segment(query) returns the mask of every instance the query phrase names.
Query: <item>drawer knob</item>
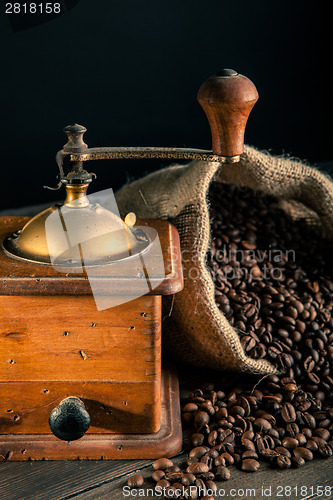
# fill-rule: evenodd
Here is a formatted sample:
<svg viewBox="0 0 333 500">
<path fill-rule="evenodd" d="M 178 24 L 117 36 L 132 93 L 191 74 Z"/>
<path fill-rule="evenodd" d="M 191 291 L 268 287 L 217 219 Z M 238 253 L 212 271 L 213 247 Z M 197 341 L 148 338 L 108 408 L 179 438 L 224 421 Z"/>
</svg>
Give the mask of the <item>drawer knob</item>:
<svg viewBox="0 0 333 500">
<path fill-rule="evenodd" d="M 89 414 L 86 410 L 83 402 L 78 397 L 68 397 L 60 402 L 58 406 L 52 410 L 49 419 L 49 425 L 52 432 L 59 439 L 67 441 L 72 441 L 81 438 L 87 431 L 90 425 L 90 418 Z"/>
</svg>

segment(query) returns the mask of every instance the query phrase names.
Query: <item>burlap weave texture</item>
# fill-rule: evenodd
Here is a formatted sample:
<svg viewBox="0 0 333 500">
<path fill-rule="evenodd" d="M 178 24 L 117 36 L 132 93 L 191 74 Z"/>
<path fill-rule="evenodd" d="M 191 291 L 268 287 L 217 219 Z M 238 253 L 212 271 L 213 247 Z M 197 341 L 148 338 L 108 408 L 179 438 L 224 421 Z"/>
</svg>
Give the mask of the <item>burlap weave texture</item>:
<svg viewBox="0 0 333 500">
<path fill-rule="evenodd" d="M 230 165 L 197 161 L 184 165 L 175 165 L 150 174 L 141 179 L 124 186 L 116 195 L 118 206 L 122 215 L 132 210 L 140 218 L 156 218 L 168 220 L 176 226 L 180 236 L 185 283 L 184 290 L 164 303 L 165 316 L 163 324 L 163 338 L 166 349 L 173 357 L 191 364 L 218 369 L 230 369 L 264 375 L 276 372 L 276 368 L 265 360 L 253 360 L 244 353 L 237 333 L 217 307 L 214 298 L 214 285 L 206 266 L 206 254 L 210 245 L 210 217 L 207 197 L 210 184 L 214 180 L 260 190 L 278 197 L 282 208 L 294 218 L 304 218 L 309 226 L 316 228 L 326 239 L 333 239 L 333 184 L 328 177 L 318 171 L 296 160 L 272 156 L 247 145 L 240 163 Z"/>
</svg>

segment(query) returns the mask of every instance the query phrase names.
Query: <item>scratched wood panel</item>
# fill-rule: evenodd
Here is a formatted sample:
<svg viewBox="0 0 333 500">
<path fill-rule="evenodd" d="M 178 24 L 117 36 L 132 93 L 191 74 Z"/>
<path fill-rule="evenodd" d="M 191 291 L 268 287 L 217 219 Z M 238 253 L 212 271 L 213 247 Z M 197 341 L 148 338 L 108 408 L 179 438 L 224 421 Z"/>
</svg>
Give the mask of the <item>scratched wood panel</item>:
<svg viewBox="0 0 333 500">
<path fill-rule="evenodd" d="M 160 426 L 160 388 L 160 381 L 135 383 L 79 382 L 20 382 L 0 383 L 0 434 L 50 434 L 50 429 L 48 423 L 50 413 L 65 397 L 74 396 L 80 398 L 83 402 L 91 418 L 91 423 L 87 434 L 132 433 L 149 433 L 156 432 Z"/>
<path fill-rule="evenodd" d="M 161 306 L 161 296 L 146 296 L 106 310 L 98 311 L 92 297 L 86 296 L 77 297 L 73 296 L 0 296 L 0 381 L 106 381 L 141 381 L 154 380 L 160 376 Z"/>
</svg>

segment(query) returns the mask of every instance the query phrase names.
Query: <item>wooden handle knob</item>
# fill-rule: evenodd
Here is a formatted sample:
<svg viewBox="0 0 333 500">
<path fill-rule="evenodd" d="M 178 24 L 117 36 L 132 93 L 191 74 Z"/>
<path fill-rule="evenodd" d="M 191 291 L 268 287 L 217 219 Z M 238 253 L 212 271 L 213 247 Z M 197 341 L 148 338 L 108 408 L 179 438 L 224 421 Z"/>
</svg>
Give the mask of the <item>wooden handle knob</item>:
<svg viewBox="0 0 333 500">
<path fill-rule="evenodd" d="M 198 101 L 204 110 L 210 125 L 212 136 L 212 149 L 214 154 L 226 157 L 241 155 L 244 150 L 244 137 L 245 129 L 248 117 L 252 109 L 258 98 L 258 93 L 253 83 L 247 78 L 230 69 L 226 69 L 211 77 L 202 84 L 198 93 Z"/>
</svg>

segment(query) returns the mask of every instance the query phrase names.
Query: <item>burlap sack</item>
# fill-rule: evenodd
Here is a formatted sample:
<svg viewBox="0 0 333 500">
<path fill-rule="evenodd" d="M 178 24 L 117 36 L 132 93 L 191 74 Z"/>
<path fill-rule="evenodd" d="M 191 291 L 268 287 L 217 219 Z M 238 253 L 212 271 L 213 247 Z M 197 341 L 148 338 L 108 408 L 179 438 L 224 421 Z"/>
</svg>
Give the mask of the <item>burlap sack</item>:
<svg viewBox="0 0 333 500">
<path fill-rule="evenodd" d="M 205 257 L 210 244 L 210 229 L 209 206 L 207 200 L 209 185 L 213 179 L 233 184 L 251 187 L 279 197 L 281 206 L 295 218 L 305 218 L 310 225 L 318 229 L 325 237 L 333 239 L 333 183 L 322 173 L 295 160 L 272 156 L 266 152 L 259 151 L 247 145 L 240 164 L 226 165 L 213 162 L 192 162 L 183 166 L 176 165 L 153 173 L 122 188 L 116 196 L 121 215 L 133 210 L 140 217 L 167 219 L 176 226 L 179 232 L 183 257 L 183 266 L 185 282 L 184 290 L 166 303 L 163 327 L 163 339 L 167 350 L 174 358 L 199 366 L 204 366 L 216 369 L 231 369 L 261 374 L 273 373 L 278 370 L 265 360 L 254 360 L 245 355 L 237 333 L 215 304 L 213 282 L 207 269 Z"/>
</svg>

